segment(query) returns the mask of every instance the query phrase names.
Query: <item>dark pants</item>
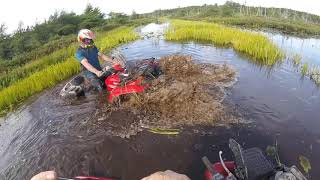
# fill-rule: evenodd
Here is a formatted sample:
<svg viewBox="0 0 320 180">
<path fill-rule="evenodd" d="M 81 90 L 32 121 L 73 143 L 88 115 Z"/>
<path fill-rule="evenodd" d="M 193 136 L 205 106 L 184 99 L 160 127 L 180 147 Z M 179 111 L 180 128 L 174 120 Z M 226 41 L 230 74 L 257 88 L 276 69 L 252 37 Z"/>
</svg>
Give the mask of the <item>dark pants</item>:
<svg viewBox="0 0 320 180">
<path fill-rule="evenodd" d="M 84 76 L 90 83 L 94 88 L 100 92 L 104 91 L 103 90 L 103 86 L 104 88 L 103 83 L 105 82 L 103 82 L 93 73 L 87 70 L 83 70 L 82 72 Z"/>
</svg>

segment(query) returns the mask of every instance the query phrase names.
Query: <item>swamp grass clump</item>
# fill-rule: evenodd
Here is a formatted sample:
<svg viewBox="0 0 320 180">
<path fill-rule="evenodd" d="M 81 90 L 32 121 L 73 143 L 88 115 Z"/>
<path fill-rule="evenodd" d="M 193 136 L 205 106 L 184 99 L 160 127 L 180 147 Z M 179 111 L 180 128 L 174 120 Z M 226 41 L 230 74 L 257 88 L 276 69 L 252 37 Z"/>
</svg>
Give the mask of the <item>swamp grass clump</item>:
<svg viewBox="0 0 320 180">
<path fill-rule="evenodd" d="M 284 53 L 274 44 L 266 37 L 260 34 L 252 32 L 242 30 L 212 23 L 182 20 L 172 20 L 170 29 L 166 32 L 165 37 L 167 40 L 176 41 L 194 41 L 208 43 L 212 43 L 219 46 L 229 47 L 233 47 L 235 50 L 251 57 L 250 60 L 260 65 L 266 65 L 271 67 L 277 63 L 284 59 Z M 297 69 L 299 73 L 303 76 L 308 76 L 318 87 L 320 84 L 320 70 L 317 66 L 310 64 L 302 62 L 302 56 L 299 54 L 295 54 L 293 55 L 285 57 L 290 60 Z"/>
<path fill-rule="evenodd" d="M 194 41 L 212 43 L 221 46 L 231 46 L 237 51 L 250 56 L 255 63 L 272 66 L 278 61 L 283 59 L 284 55 L 281 50 L 266 37 L 260 34 L 246 31 L 235 28 L 227 27 L 220 25 L 212 23 L 191 21 L 177 20 L 171 20 L 171 27 L 165 35 L 165 39 L 173 41 Z"/>
<path fill-rule="evenodd" d="M 304 77 L 304 75 L 308 75 L 309 71 L 309 67 L 308 63 L 304 63 L 301 68 L 301 73 Z"/>
<path fill-rule="evenodd" d="M 298 54 L 294 54 L 293 56 L 287 58 L 288 61 L 293 63 L 293 65 L 296 69 L 301 75 L 303 77 L 309 77 L 311 81 L 312 81 L 318 86 L 320 86 L 320 67 L 317 65 L 305 62 L 303 64 L 302 60 L 302 56 Z"/>
<path fill-rule="evenodd" d="M 51 57 L 46 60 L 42 58 L 24 65 L 25 66 L 21 67 L 27 69 L 34 66 L 37 72 L 34 71 L 24 77 L 14 79 L 8 87 L 3 88 L 0 92 L 0 111 L 2 115 L 13 109 L 18 105 L 29 97 L 44 90 L 45 89 L 53 86 L 61 81 L 70 77 L 80 71 L 80 66 L 78 62 L 73 57 L 76 49 L 75 45 L 70 46 L 67 54 L 70 56 L 60 61 L 54 58 L 55 56 Z M 102 52 L 114 47 L 122 43 L 132 41 L 138 38 L 138 34 L 134 33 L 132 28 L 128 27 L 123 27 L 107 32 L 103 32 L 97 33 L 97 37 L 99 38 L 96 43 L 98 47 Z M 58 63 L 52 64 L 50 65 L 53 61 Z M 19 72 L 13 71 L 17 73 Z"/>
<path fill-rule="evenodd" d="M 301 59 L 302 59 L 301 55 L 297 54 L 295 54 L 292 58 L 294 65 L 297 66 L 301 64 Z"/>
<path fill-rule="evenodd" d="M 315 66 L 309 70 L 309 75 L 311 80 L 318 86 L 320 86 L 320 68 L 319 66 Z"/>
<path fill-rule="evenodd" d="M 142 117 L 142 121 L 146 126 L 167 127 L 175 127 L 185 125 L 227 125 L 231 123 L 235 123 L 236 119 L 230 111 L 222 102 L 225 97 L 225 88 L 230 86 L 236 81 L 236 71 L 231 67 L 227 65 L 199 64 L 195 64 L 190 56 L 168 56 L 160 59 L 160 68 L 164 73 L 157 79 L 153 80 L 149 89 L 143 93 L 129 96 L 129 99 L 123 103 L 124 107 L 134 111 Z"/>
</svg>

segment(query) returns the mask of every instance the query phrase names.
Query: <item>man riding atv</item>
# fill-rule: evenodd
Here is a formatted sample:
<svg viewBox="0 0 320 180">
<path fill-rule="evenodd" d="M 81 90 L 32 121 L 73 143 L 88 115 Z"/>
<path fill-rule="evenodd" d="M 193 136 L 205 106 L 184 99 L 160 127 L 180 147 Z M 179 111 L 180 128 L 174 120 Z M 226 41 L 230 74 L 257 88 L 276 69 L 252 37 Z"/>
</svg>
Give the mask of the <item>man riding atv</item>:
<svg viewBox="0 0 320 180">
<path fill-rule="evenodd" d="M 105 87 L 109 93 L 108 101 L 111 102 L 118 97 L 125 94 L 136 93 L 142 92 L 149 86 L 145 83 L 142 83 L 144 79 L 153 79 L 159 76 L 161 72 L 158 62 L 153 58 L 143 59 L 140 61 L 135 63 L 135 67 L 131 67 L 131 77 L 126 69 L 125 58 L 121 54 L 117 53 L 114 55 L 119 58 L 111 58 L 100 52 L 94 44 L 95 36 L 93 32 L 87 29 L 83 29 L 79 31 L 77 39 L 80 45 L 75 54 L 76 59 L 80 62 L 83 76 L 77 76 L 67 83 L 60 92 L 61 97 L 79 97 L 85 95 L 86 86 L 84 86 L 84 77 L 97 91 L 102 92 Z M 100 64 L 99 58 L 106 62 L 111 63 L 111 67 L 107 66 L 103 70 Z"/>
<path fill-rule="evenodd" d="M 75 54 L 76 59 L 80 62 L 81 66 L 81 69 L 84 76 L 91 84 L 94 88 L 100 92 L 102 92 L 103 88 L 103 81 L 99 78 L 104 75 L 103 74 L 103 70 L 99 62 L 99 58 L 106 62 L 108 62 L 112 64 L 116 64 L 119 62 L 115 59 L 113 59 L 107 56 L 100 52 L 99 51 L 97 47 L 95 46 L 94 41 L 96 37 L 92 31 L 87 29 L 81 29 L 78 34 L 77 39 L 80 44 L 80 46 L 77 50 Z M 107 65 L 106 70 L 110 68 Z"/>
</svg>

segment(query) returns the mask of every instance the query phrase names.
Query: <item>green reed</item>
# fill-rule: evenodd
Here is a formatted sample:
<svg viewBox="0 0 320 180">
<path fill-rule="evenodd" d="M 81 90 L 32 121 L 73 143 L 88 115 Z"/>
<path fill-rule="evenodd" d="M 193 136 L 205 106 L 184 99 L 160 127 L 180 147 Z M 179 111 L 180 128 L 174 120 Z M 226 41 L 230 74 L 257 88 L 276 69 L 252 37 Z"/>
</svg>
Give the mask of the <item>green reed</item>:
<svg viewBox="0 0 320 180">
<path fill-rule="evenodd" d="M 171 27 L 165 35 L 166 40 L 179 41 L 191 41 L 206 42 L 215 44 L 221 46 L 232 46 L 235 50 L 251 57 L 250 59 L 255 62 L 260 64 L 267 65 L 273 65 L 278 61 L 283 59 L 284 55 L 281 50 L 266 37 L 258 33 L 251 32 L 216 24 L 212 23 L 192 21 L 176 20 L 171 20 Z"/>
</svg>

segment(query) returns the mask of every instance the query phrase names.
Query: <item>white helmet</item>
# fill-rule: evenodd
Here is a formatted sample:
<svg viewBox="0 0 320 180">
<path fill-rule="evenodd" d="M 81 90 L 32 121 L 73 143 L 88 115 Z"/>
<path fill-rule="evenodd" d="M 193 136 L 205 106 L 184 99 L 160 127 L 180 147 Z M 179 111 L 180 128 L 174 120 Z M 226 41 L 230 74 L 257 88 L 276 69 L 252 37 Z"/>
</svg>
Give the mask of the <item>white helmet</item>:
<svg viewBox="0 0 320 180">
<path fill-rule="evenodd" d="M 79 42 L 83 42 L 84 40 L 85 39 L 89 39 L 94 40 L 96 38 L 94 34 L 91 30 L 87 29 L 81 29 L 78 34 L 77 39 Z"/>
</svg>

